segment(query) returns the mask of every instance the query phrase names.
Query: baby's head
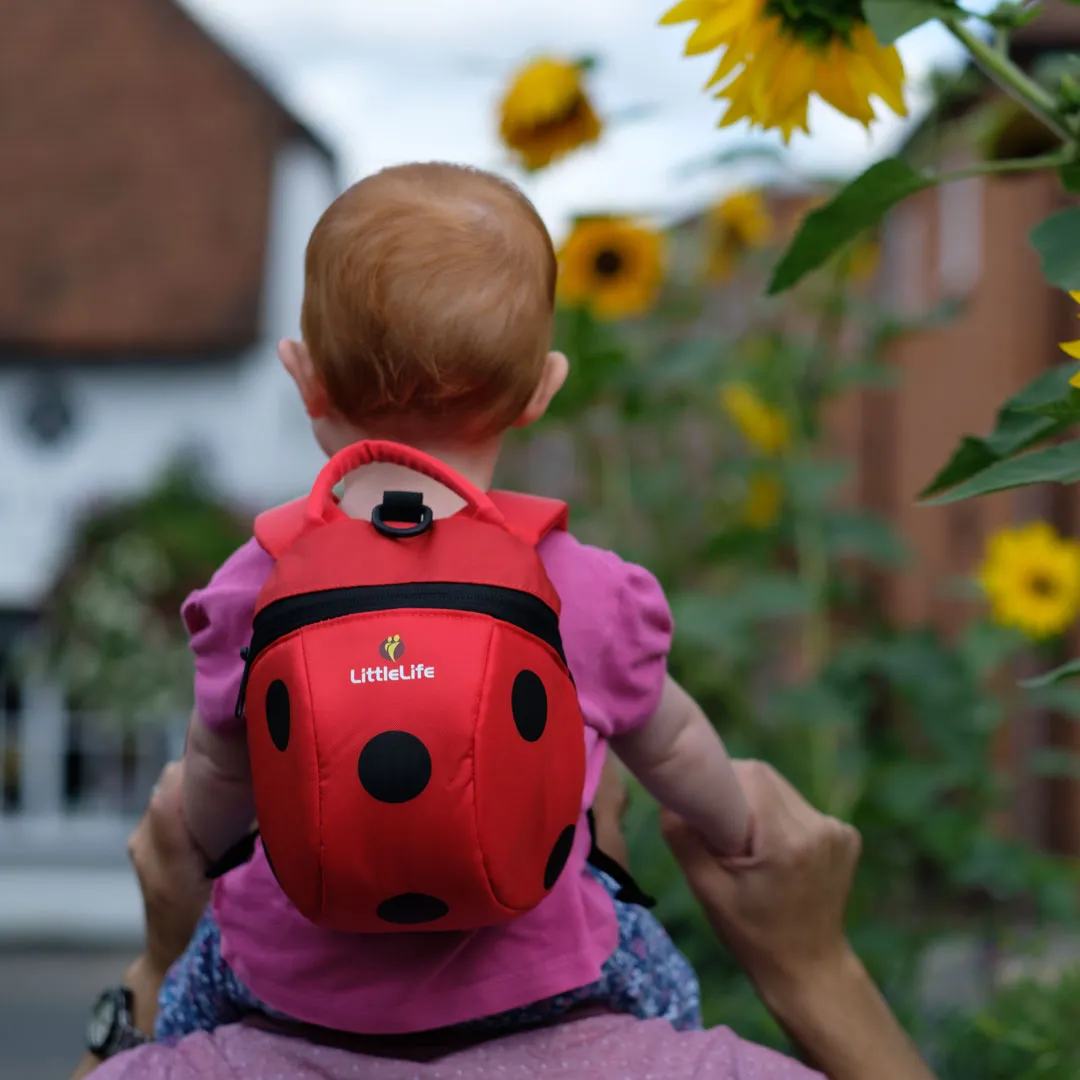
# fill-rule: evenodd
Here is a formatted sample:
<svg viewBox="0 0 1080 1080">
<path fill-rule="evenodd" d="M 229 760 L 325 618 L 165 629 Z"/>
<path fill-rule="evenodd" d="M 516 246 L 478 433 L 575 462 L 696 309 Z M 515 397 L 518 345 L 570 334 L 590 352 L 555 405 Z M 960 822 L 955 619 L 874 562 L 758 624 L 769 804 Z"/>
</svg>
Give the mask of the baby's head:
<svg viewBox="0 0 1080 1080">
<path fill-rule="evenodd" d="M 323 449 L 330 453 L 361 437 L 384 437 L 424 446 L 481 444 L 541 416 L 566 376 L 566 358 L 550 352 L 557 266 L 551 240 L 535 208 L 514 185 L 479 170 L 446 164 L 415 164 L 389 168 L 352 186 L 325 211 L 307 246 L 302 324 L 303 343 L 282 343 L 282 360 L 297 383 Z"/>
</svg>

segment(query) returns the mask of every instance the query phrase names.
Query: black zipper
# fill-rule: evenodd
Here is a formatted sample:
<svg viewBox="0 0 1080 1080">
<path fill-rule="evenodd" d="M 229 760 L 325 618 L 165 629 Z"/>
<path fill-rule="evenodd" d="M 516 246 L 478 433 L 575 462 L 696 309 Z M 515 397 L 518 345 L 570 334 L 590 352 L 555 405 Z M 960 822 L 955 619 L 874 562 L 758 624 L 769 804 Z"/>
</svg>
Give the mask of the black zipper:
<svg viewBox="0 0 1080 1080">
<path fill-rule="evenodd" d="M 242 717 L 246 688 L 251 668 L 258 655 L 277 640 L 305 626 L 357 614 L 406 609 L 439 609 L 465 611 L 488 616 L 515 626 L 549 645 L 566 665 L 557 614 L 550 606 L 531 594 L 511 588 L 450 582 L 446 583 L 416 583 L 338 588 L 286 597 L 271 603 L 254 617 L 251 643 L 241 654 L 245 664 L 236 706 L 236 718 Z"/>
</svg>

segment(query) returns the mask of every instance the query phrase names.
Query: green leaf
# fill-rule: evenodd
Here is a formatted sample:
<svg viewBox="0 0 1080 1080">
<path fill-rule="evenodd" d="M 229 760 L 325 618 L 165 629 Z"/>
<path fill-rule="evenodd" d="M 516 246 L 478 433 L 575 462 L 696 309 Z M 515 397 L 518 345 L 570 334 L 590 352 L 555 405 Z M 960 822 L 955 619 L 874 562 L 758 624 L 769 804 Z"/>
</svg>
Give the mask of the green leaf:
<svg viewBox="0 0 1080 1080">
<path fill-rule="evenodd" d="M 1070 391 L 1069 381 L 1075 371 L 1074 365 L 1062 364 L 1044 372 L 1006 402 L 999 410 L 993 432 L 985 438 L 966 435 L 951 459 L 918 497 L 924 500 L 965 481 L 991 466 L 1065 430 L 1072 421 L 1039 414 L 1036 410 L 1060 400 Z"/>
<path fill-rule="evenodd" d="M 1043 259 L 1042 270 L 1044 276 L 1051 285 L 1066 290 L 1080 290 L 1080 208 L 1073 207 L 1053 215 L 1034 228 L 1030 235 L 1030 241 Z"/>
<path fill-rule="evenodd" d="M 1080 194 L 1080 164 L 1071 164 L 1059 168 L 1059 174 L 1064 190 L 1069 193 L 1076 194 Z"/>
<path fill-rule="evenodd" d="M 953 487 L 997 462 L 999 458 L 990 448 L 987 441 L 976 437 L 964 436 L 959 447 L 949 461 L 925 489 L 918 496 L 922 500 Z"/>
<path fill-rule="evenodd" d="M 948 0 L 864 0 L 863 9 L 867 21 L 881 45 L 890 45 L 911 30 L 930 20 L 956 13 L 956 6 Z"/>
<path fill-rule="evenodd" d="M 872 515 L 837 510 L 827 511 L 820 520 L 826 545 L 833 556 L 865 559 L 878 566 L 894 568 L 905 564 L 908 553 L 901 540 L 886 523 Z"/>
<path fill-rule="evenodd" d="M 1033 751 L 1028 760 L 1028 766 L 1031 772 L 1044 777 L 1070 779 L 1080 779 L 1080 758 L 1074 753 L 1057 747 L 1043 747 Z"/>
<path fill-rule="evenodd" d="M 1080 390 L 1070 385 L 1068 392 L 1064 397 L 1050 402 L 1034 406 L 1025 407 L 1022 411 L 1032 413 L 1064 422 L 1068 424 L 1080 423 Z"/>
<path fill-rule="evenodd" d="M 942 505 L 974 497 L 1039 483 L 1053 483 L 1070 484 L 1080 481 L 1080 440 L 1071 440 L 1066 443 L 1045 448 L 1020 457 L 997 462 L 979 472 L 967 481 L 944 494 L 925 501 L 927 505 Z"/>
<path fill-rule="evenodd" d="M 1073 681 L 1064 681 L 1056 684 L 1029 691 L 1030 700 L 1033 707 L 1075 720 L 1080 719 L 1080 685 Z"/>
<path fill-rule="evenodd" d="M 1071 678 L 1080 677 L 1080 658 L 1070 661 L 1050 671 L 1038 676 L 1022 681 L 1021 685 L 1028 689 L 1040 689 Z"/>
<path fill-rule="evenodd" d="M 838 193 L 829 203 L 807 215 L 794 239 L 776 269 L 768 290 L 771 296 L 788 290 L 809 273 L 823 264 L 838 250 L 868 228 L 876 224 L 888 210 L 911 195 L 933 185 L 934 181 L 916 172 L 900 158 L 889 158 L 875 164 Z"/>
<path fill-rule="evenodd" d="M 898 385 L 899 378 L 896 367 L 877 362 L 841 364 L 828 373 L 822 381 L 822 387 L 825 393 L 836 394 L 858 388 L 869 387 L 888 388 Z"/>
<path fill-rule="evenodd" d="M 986 621 L 974 621 L 964 630 L 957 643 L 957 650 L 977 679 L 982 679 L 996 671 L 1010 658 L 1022 650 L 1026 644 L 1026 640 L 1017 630 Z"/>
<path fill-rule="evenodd" d="M 853 467 L 850 461 L 793 460 L 784 464 L 780 471 L 783 483 L 793 503 L 800 507 L 816 508 L 822 503 L 850 478 Z"/>
</svg>

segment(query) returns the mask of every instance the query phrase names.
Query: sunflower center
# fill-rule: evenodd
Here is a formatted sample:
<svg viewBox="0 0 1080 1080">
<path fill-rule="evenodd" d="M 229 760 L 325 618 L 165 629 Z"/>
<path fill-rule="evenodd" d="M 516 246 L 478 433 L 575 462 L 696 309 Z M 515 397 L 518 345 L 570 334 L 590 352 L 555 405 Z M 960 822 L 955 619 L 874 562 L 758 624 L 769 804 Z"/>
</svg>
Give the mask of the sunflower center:
<svg viewBox="0 0 1080 1080">
<path fill-rule="evenodd" d="M 765 9 L 767 15 L 779 17 L 787 31 L 808 45 L 822 48 L 837 36 L 846 41 L 856 25 L 863 22 L 863 0 L 766 0 Z"/>
<path fill-rule="evenodd" d="M 541 136 L 548 132 L 560 130 L 575 123 L 584 118 L 587 107 L 587 102 L 585 97 L 582 93 L 578 93 L 568 100 L 567 104 L 561 111 L 552 114 L 530 125 L 531 131 L 535 134 Z"/>
<path fill-rule="evenodd" d="M 1047 599 L 1056 595 L 1059 590 L 1058 582 L 1048 575 L 1036 571 L 1031 574 L 1028 580 L 1028 587 L 1031 593 L 1042 599 Z"/>
<path fill-rule="evenodd" d="M 613 277 L 618 275 L 622 269 L 625 261 L 623 256 L 619 251 L 609 248 L 600 251 L 595 255 L 593 264 L 596 274 L 601 277 Z"/>
</svg>

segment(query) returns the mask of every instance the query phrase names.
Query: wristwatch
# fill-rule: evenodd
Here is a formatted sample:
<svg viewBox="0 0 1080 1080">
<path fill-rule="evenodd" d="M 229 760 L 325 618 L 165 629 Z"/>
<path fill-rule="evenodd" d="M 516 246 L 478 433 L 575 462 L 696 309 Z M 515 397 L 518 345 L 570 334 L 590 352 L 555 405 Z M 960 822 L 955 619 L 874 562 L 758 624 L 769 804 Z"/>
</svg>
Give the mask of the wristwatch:
<svg viewBox="0 0 1080 1080">
<path fill-rule="evenodd" d="M 105 990 L 98 999 L 92 1010 L 86 1031 L 87 1049 L 95 1056 L 104 1060 L 124 1051 L 152 1041 L 150 1037 L 135 1026 L 133 1018 L 133 994 L 127 987 L 117 986 Z"/>
</svg>

